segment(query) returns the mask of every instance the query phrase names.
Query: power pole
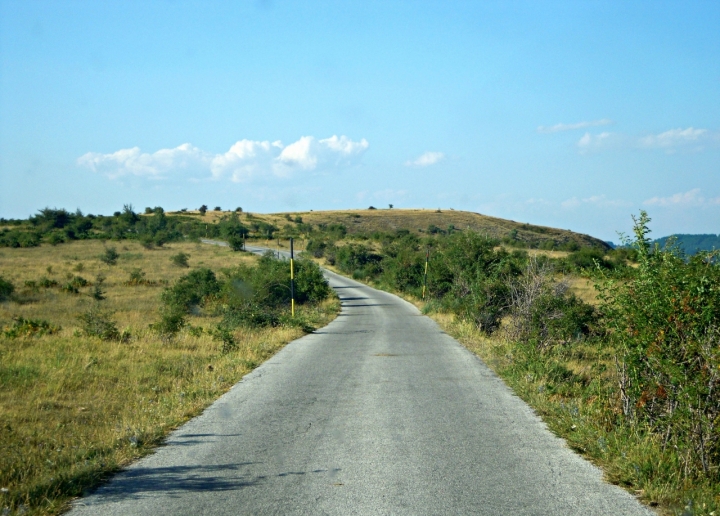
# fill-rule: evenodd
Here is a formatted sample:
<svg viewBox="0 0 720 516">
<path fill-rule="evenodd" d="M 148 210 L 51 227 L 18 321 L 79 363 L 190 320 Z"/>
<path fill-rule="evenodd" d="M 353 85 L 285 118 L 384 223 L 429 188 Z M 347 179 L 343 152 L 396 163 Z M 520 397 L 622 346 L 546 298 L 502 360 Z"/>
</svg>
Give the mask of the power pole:
<svg viewBox="0 0 720 516">
<path fill-rule="evenodd" d="M 291 303 L 291 316 L 294 317 L 295 313 L 295 304 L 294 281 L 294 257 L 293 238 L 290 238 L 290 281 Z"/>
<path fill-rule="evenodd" d="M 426 253 L 425 268 L 424 275 L 424 279 L 422 293 L 422 299 L 424 300 L 425 298 L 427 283 L 428 268 L 429 260 L 429 248 L 427 248 Z"/>
</svg>

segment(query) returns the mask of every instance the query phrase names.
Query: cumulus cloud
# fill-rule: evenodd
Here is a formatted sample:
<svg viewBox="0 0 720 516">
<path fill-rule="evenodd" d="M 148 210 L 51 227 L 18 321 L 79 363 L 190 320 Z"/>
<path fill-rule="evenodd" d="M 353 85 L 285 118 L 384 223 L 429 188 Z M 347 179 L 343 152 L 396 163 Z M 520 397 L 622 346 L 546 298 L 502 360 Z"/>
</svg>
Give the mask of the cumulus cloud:
<svg viewBox="0 0 720 516">
<path fill-rule="evenodd" d="M 305 136 L 286 146 L 280 141 L 271 141 L 238 140 L 226 153 L 212 154 L 186 143 L 173 149 L 162 149 L 154 153 L 141 153 L 139 148 L 124 149 L 107 154 L 89 152 L 77 159 L 78 164 L 113 178 L 130 175 L 161 179 L 185 170 L 199 177 L 227 178 L 235 182 L 248 181 L 256 177 L 271 176 L 287 177 L 298 171 L 326 170 L 356 164 L 369 146 L 368 140 L 353 141 L 345 136 L 335 136 L 319 140 L 312 136 Z"/>
<path fill-rule="evenodd" d="M 654 197 L 643 202 L 643 205 L 665 207 L 679 207 L 683 208 L 690 207 L 696 207 L 716 205 L 720 205 L 720 197 L 712 198 L 706 198 L 702 196 L 700 188 L 696 188 L 689 191 L 681 193 L 677 193 L 668 197 Z"/>
<path fill-rule="evenodd" d="M 410 160 L 405 163 L 406 166 L 411 166 L 424 167 L 432 165 L 437 163 L 445 158 L 445 154 L 441 152 L 432 152 L 428 151 L 423 154 L 414 160 Z"/>
<path fill-rule="evenodd" d="M 537 132 L 543 134 L 547 134 L 567 131 L 599 126 L 609 125 L 613 123 L 613 121 L 609 119 L 599 119 L 601 120 L 589 121 L 584 121 L 576 123 L 567 124 L 563 123 L 559 123 L 552 126 L 540 126 L 537 128 Z"/>
<path fill-rule="evenodd" d="M 127 149 L 122 149 L 110 154 L 105 154 L 89 152 L 77 159 L 78 164 L 89 168 L 93 171 L 104 174 L 111 178 L 115 178 L 127 175 L 143 176 L 159 179 L 165 177 L 168 172 L 185 170 L 196 171 L 207 167 L 210 158 L 208 154 L 186 142 L 176 148 L 168 149 L 162 149 L 153 153 L 142 153 L 138 147 Z"/>
</svg>

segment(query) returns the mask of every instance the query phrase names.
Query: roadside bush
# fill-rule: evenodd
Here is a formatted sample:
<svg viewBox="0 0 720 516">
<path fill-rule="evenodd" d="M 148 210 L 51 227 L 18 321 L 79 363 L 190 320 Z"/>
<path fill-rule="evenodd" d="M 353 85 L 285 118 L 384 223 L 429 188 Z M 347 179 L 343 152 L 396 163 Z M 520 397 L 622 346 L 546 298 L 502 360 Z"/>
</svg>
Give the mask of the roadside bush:
<svg viewBox="0 0 720 516">
<path fill-rule="evenodd" d="M 221 286 L 215 275 L 210 269 L 205 268 L 201 268 L 191 272 L 177 280 L 175 284 L 163 292 L 161 299 L 165 305 L 176 306 L 184 310 L 187 314 L 193 306 L 198 306 L 203 305 L 206 299 L 220 292 Z"/>
<path fill-rule="evenodd" d="M 14 285 L 9 281 L 0 276 L 0 301 L 4 301 L 10 298 L 13 293 L 15 289 Z"/>
<path fill-rule="evenodd" d="M 228 237 L 228 244 L 231 249 L 236 252 L 244 250 L 244 239 L 240 236 L 236 235 L 232 235 Z"/>
<path fill-rule="evenodd" d="M 595 313 L 593 308 L 567 292 L 569 286 L 563 281 L 554 280 L 552 266 L 547 262 L 540 262 L 534 257 L 527 261 L 523 274 L 510 281 L 510 319 L 504 329 L 505 337 L 511 340 L 534 345 L 539 350 L 544 350 L 554 345 L 565 344 L 573 340 L 577 340 L 589 334 L 595 319 Z"/>
<path fill-rule="evenodd" d="M 165 338 L 170 338 L 182 329 L 187 323 L 187 315 L 196 307 L 202 306 L 207 300 L 220 292 L 221 286 L 213 272 L 206 268 L 201 268 L 181 277 L 172 287 L 165 289 L 161 296 L 162 305 L 160 311 L 160 321 L 151 325 L 151 329 Z"/>
<path fill-rule="evenodd" d="M 675 249 L 661 249 L 647 238 L 649 218 L 642 210 L 638 219 L 634 219 L 634 240 L 629 242 L 637 252 L 638 267 L 633 278 L 624 282 L 609 280 L 598 286 L 601 293 L 603 318 L 618 352 L 617 357 L 619 401 L 620 409 L 628 421 L 643 424 L 662 439 L 663 445 L 675 449 L 685 478 L 704 476 L 713 479 L 720 479 L 720 268 L 717 264 L 717 252 L 699 254 L 687 260 Z"/>
</svg>

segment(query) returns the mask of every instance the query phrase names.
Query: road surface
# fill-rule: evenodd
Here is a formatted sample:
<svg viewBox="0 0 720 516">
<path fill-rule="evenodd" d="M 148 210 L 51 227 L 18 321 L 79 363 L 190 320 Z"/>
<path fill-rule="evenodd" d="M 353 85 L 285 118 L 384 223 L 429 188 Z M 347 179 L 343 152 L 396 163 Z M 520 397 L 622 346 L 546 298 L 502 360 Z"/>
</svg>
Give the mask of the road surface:
<svg viewBox="0 0 720 516">
<path fill-rule="evenodd" d="M 564 442 L 551 434 L 537 416 L 478 359 L 405 300 L 332 273 L 326 273 L 343 304 L 339 317 L 326 327 L 293 342 L 246 377 L 198 417 L 170 435 L 165 446 L 114 477 L 112 481 L 75 503 L 71 515 L 232 515 L 287 514 L 378 515 L 401 514 L 554 515 L 654 515 L 623 490 L 603 482 L 600 471 L 568 449 Z"/>
</svg>

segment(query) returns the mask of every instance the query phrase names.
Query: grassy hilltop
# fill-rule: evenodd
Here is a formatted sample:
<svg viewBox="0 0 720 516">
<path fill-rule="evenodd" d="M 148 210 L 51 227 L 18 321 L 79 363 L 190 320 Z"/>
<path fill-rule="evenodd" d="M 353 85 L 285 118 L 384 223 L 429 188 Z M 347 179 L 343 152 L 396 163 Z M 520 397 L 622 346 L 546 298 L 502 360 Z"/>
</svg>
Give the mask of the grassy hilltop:
<svg viewBox="0 0 720 516">
<path fill-rule="evenodd" d="M 367 209 L 363 210 L 342 210 L 291 212 L 268 214 L 245 214 L 239 217 L 244 224 L 253 219 L 273 225 L 284 232 L 298 224 L 296 220 L 301 220 L 305 227 L 299 228 L 301 232 L 309 226 L 318 227 L 325 227 L 337 224 L 343 225 L 350 236 L 362 234 L 369 235 L 378 232 L 394 232 L 398 230 L 406 230 L 418 234 L 445 233 L 449 231 L 470 229 L 490 238 L 500 240 L 518 247 L 568 250 L 570 251 L 585 247 L 596 247 L 609 250 L 609 245 L 599 239 L 572 231 L 518 222 L 465 211 L 418 209 Z M 196 216 L 206 222 L 214 223 L 227 216 L 227 212 L 208 211 L 203 217 L 198 211 L 178 212 L 179 214 Z"/>
</svg>

